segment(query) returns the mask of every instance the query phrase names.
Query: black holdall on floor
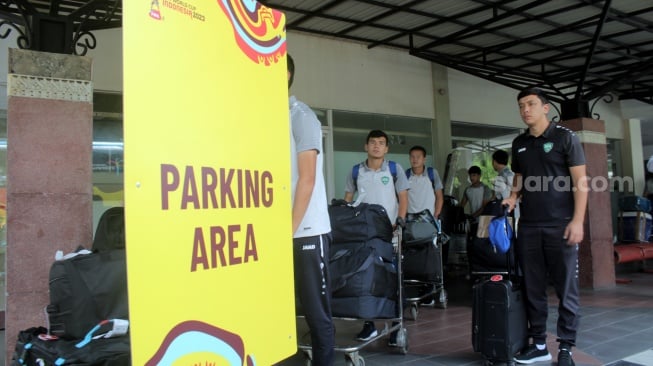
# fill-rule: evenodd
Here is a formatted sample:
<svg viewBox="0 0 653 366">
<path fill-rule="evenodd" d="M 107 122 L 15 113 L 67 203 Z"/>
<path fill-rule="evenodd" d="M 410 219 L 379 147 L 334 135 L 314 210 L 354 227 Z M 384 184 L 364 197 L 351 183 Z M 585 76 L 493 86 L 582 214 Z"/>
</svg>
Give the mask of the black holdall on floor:
<svg viewBox="0 0 653 366">
<path fill-rule="evenodd" d="M 130 340 L 128 336 L 122 336 L 114 338 L 101 338 L 89 340 L 85 342 L 78 340 L 66 340 L 53 338 L 46 335 L 47 331 L 44 327 L 34 327 L 19 332 L 14 353 L 11 360 L 10 366 L 110 366 L 127 366 L 131 364 L 130 357 Z"/>
</svg>

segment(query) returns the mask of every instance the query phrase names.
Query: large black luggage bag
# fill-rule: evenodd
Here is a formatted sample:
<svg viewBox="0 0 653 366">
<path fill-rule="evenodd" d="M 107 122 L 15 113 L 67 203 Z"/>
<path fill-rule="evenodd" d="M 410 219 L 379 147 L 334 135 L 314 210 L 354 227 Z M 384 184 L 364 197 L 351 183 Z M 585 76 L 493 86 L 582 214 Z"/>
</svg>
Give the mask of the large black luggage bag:
<svg viewBox="0 0 653 366">
<path fill-rule="evenodd" d="M 474 351 L 479 352 L 489 360 L 506 362 L 512 366 L 514 355 L 527 344 L 527 321 L 523 296 L 520 286 L 501 275 L 495 275 L 473 286 L 472 342 Z"/>
<path fill-rule="evenodd" d="M 365 242 L 374 238 L 378 238 L 386 242 L 392 242 L 393 230 L 392 225 L 385 209 L 381 205 L 362 203 L 356 206 L 349 204 L 343 200 L 333 200 L 332 204 L 328 207 L 333 239 L 334 243 L 357 242 Z"/>
<path fill-rule="evenodd" d="M 76 340 L 53 339 L 46 336 L 47 330 L 42 327 L 33 327 L 19 332 L 15 349 L 10 366 L 127 366 L 131 364 L 130 357 L 130 340 L 128 336 L 113 338 L 102 338 L 94 339 L 89 342 L 82 342 Z"/>
<path fill-rule="evenodd" d="M 387 252 L 387 249 L 376 250 L 376 246 L 393 248 L 391 243 L 378 242 L 372 241 L 376 244 L 359 243 L 332 244 L 329 266 L 331 276 L 332 298 L 332 315 L 340 317 L 349 317 L 366 319 L 377 318 L 391 318 L 396 316 L 395 308 L 398 286 L 398 274 L 393 263 L 383 258 L 382 253 Z"/>
<path fill-rule="evenodd" d="M 93 252 L 86 254 L 79 254 L 71 258 L 58 260 L 52 264 L 49 275 L 50 304 L 46 308 L 48 317 L 50 334 L 67 339 L 81 339 L 92 328 L 103 320 L 114 319 L 129 319 L 126 261 L 124 234 L 124 211 L 122 207 L 114 207 L 106 211 L 100 218 L 93 243 Z"/>
<path fill-rule="evenodd" d="M 436 246 L 433 242 L 433 239 L 422 239 L 421 241 L 413 242 L 409 244 L 405 244 L 402 248 L 403 258 L 403 275 L 404 279 L 431 282 L 442 280 L 442 256 L 441 247 Z"/>
</svg>

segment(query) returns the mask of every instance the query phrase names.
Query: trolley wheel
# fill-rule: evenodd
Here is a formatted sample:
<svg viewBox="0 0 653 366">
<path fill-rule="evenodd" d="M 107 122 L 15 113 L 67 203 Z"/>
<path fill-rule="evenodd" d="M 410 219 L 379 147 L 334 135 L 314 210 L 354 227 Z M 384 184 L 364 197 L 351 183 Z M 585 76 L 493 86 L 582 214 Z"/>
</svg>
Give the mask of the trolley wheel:
<svg viewBox="0 0 653 366">
<path fill-rule="evenodd" d="M 397 342 L 397 346 L 399 349 L 400 353 L 404 355 L 408 353 L 408 341 L 407 330 L 406 328 L 402 326 L 397 332 L 397 336 L 396 340 Z"/>
<path fill-rule="evenodd" d="M 365 366 L 365 361 L 363 357 L 361 356 L 353 357 L 346 355 L 345 356 L 345 365 L 348 366 Z"/>
<path fill-rule="evenodd" d="M 437 299 L 434 303 L 434 307 L 439 307 L 437 308 L 445 309 L 447 308 L 448 300 L 448 296 L 446 290 L 442 289 L 439 293 Z"/>
<path fill-rule="evenodd" d="M 312 350 L 310 349 L 308 349 L 303 351 L 304 355 L 304 365 L 307 366 L 312 366 Z"/>
<path fill-rule="evenodd" d="M 414 303 L 410 305 L 410 315 L 412 320 L 417 320 L 418 314 L 419 314 L 418 305 Z"/>
</svg>

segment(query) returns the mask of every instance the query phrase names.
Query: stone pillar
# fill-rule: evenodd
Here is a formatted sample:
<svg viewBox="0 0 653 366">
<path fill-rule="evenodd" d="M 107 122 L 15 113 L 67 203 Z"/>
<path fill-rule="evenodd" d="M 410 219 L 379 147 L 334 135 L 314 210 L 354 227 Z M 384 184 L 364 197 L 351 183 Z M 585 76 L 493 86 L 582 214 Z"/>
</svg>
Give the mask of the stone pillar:
<svg viewBox="0 0 653 366">
<path fill-rule="evenodd" d="M 6 360 L 8 365 L 15 346 L 16 336 L 20 330 L 34 326 L 47 326 L 44 308 L 49 304 L 48 274 L 56 251 L 70 252 L 79 246 L 89 247 L 92 241 L 92 103 L 91 58 L 14 49 L 9 49 L 7 127 L 7 193 L 6 308 Z"/>
<path fill-rule="evenodd" d="M 433 165 L 438 171 L 441 178 L 444 179 L 447 156 L 452 150 L 451 135 L 451 125 L 449 105 L 448 75 L 446 67 L 432 63 L 432 74 L 434 94 L 434 107 L 435 115 L 432 123 L 431 130 L 432 147 Z M 454 175 L 454 172 L 449 173 Z"/>
<path fill-rule="evenodd" d="M 560 124 L 567 127 L 576 132 L 580 139 L 585 153 L 587 169 L 587 174 L 590 179 L 590 188 L 587 211 L 585 221 L 585 232 L 584 239 L 580 246 L 579 258 L 581 286 L 593 289 L 615 287 L 615 279 L 614 250 L 612 241 L 613 235 L 610 198 L 610 183 L 608 179 L 607 154 L 607 142 L 605 132 L 605 125 L 603 121 L 585 118 L 562 121 Z"/>
</svg>

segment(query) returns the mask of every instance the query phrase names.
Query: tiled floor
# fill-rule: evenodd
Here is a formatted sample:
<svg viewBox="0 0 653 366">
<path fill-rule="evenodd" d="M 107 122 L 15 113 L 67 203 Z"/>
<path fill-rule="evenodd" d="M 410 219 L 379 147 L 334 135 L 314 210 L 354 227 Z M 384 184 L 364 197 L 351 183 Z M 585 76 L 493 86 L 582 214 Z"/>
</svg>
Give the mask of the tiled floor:
<svg viewBox="0 0 653 366">
<path fill-rule="evenodd" d="M 636 271 L 618 273 L 618 278 L 630 281 L 606 290 L 583 290 L 581 298 L 582 316 L 577 348 L 574 349 L 574 358 L 578 366 L 653 366 L 653 274 Z M 405 320 L 404 324 L 408 331 L 409 345 L 408 354 L 403 355 L 395 348 L 386 347 L 386 336 L 362 348 L 360 352 L 366 366 L 408 365 L 413 366 L 480 366 L 484 364 L 482 357 L 473 351 L 471 345 L 471 283 L 461 278 L 447 280 L 444 285 L 450 295 L 447 309 L 420 308 L 417 320 Z M 339 321 L 337 325 L 338 345 L 359 346 L 353 339 L 354 335 L 361 327 L 358 321 Z M 282 362 L 276 366 L 297 366 L 306 364 L 302 352 Z M 554 330 L 557 313 L 554 296 L 552 295 L 548 330 Z M 548 341 L 555 360 L 557 347 L 554 334 L 550 334 Z M 346 365 L 344 354 L 340 351 L 337 355 L 336 366 Z M 4 331 L 0 331 L 0 355 L 4 354 Z M 534 364 L 538 366 L 557 365 L 554 361 Z M 0 357 L 0 366 L 4 366 L 4 357 Z"/>
<path fill-rule="evenodd" d="M 630 282 L 617 284 L 614 288 L 603 290 L 583 290 L 581 295 L 582 315 L 577 347 L 572 351 L 577 366 L 609 365 L 614 366 L 653 366 L 653 273 L 646 273 L 635 270 L 618 273 L 617 277 Z M 409 343 L 408 355 L 403 355 L 395 349 L 386 346 L 387 338 L 383 338 L 362 348 L 359 353 L 367 366 L 381 366 L 398 365 L 425 366 L 484 365 L 483 357 L 471 349 L 471 282 L 458 278 L 444 283 L 449 293 L 448 309 L 420 308 L 417 320 L 405 320 L 404 324 L 408 331 Z M 557 347 L 555 340 L 555 322 L 557 318 L 557 298 L 551 293 L 548 343 L 554 361 L 538 363 L 534 365 L 556 365 Z M 338 345 L 357 345 L 352 336 L 360 329 L 360 323 L 338 321 L 336 325 Z M 303 352 L 299 353 L 284 361 L 277 366 L 294 366 L 305 365 Z M 337 354 L 336 365 L 347 365 L 343 352 Z"/>
</svg>

